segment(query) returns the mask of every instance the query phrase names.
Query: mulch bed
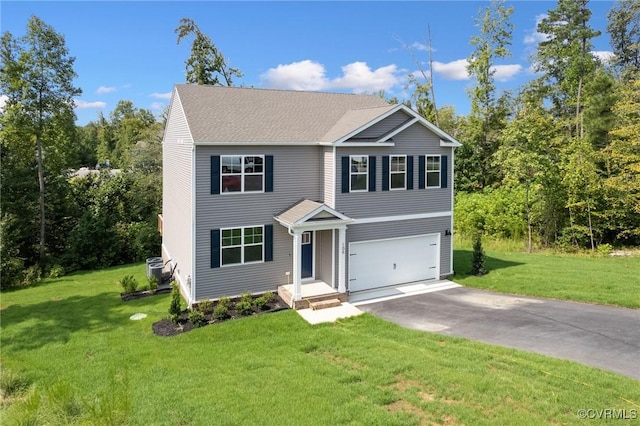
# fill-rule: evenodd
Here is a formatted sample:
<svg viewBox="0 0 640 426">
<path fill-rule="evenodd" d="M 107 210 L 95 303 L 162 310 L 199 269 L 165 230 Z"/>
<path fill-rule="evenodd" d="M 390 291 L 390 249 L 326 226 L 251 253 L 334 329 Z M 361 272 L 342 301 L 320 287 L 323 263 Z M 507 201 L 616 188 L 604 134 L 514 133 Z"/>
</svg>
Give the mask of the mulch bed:
<svg viewBox="0 0 640 426">
<path fill-rule="evenodd" d="M 122 301 L 126 301 L 138 299 L 151 296 L 158 294 L 163 294 L 170 293 L 171 290 L 170 286 L 166 288 L 161 288 L 154 290 L 150 290 L 138 291 L 131 293 L 122 293 L 120 294 Z"/>
<path fill-rule="evenodd" d="M 253 306 L 250 315 L 242 315 L 235 310 L 235 306 L 236 302 L 240 301 L 240 298 L 231 299 L 231 306 L 228 311 L 228 317 L 221 319 L 214 318 L 211 311 L 206 311 L 205 316 L 206 322 L 204 326 L 215 324 L 239 318 L 256 315 L 275 312 L 291 308 L 275 293 L 273 300 L 262 309 L 259 309 Z M 174 336 L 192 330 L 197 327 L 189 321 L 188 316 L 189 310 L 184 310 L 180 316 L 177 324 L 166 318 L 154 323 L 152 327 L 154 334 L 161 336 Z M 214 301 L 213 307 L 215 308 L 216 304 Z M 254 300 L 258 297 L 255 295 Z"/>
</svg>

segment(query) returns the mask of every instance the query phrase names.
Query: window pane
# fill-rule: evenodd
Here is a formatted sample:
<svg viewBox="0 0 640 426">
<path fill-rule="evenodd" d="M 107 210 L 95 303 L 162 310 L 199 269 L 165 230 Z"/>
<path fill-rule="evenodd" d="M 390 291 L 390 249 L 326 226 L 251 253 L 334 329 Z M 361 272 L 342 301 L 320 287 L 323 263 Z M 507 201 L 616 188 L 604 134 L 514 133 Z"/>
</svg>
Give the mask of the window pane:
<svg viewBox="0 0 640 426">
<path fill-rule="evenodd" d="M 262 259 L 262 247 L 263 249 L 262 243 L 258 245 L 250 246 L 246 246 L 245 249 L 245 253 L 244 251 L 245 257 L 244 261 L 245 263 L 250 262 L 261 261 Z"/>
<path fill-rule="evenodd" d="M 427 187 L 440 187 L 440 172 L 428 172 L 427 175 Z"/>
<path fill-rule="evenodd" d="M 261 174 L 259 175 L 245 175 L 245 192 L 250 191 L 262 191 L 263 185 L 263 175 Z"/>
<path fill-rule="evenodd" d="M 262 157 L 254 156 L 245 157 L 244 165 L 244 169 L 246 173 L 263 173 L 263 161 Z"/>
<path fill-rule="evenodd" d="M 241 245 L 241 231 L 238 227 L 238 229 L 230 229 L 222 231 L 222 247 L 228 246 Z"/>
<path fill-rule="evenodd" d="M 230 173 L 241 173 L 242 168 L 241 167 L 241 156 L 221 156 L 221 171 L 223 174 Z"/>
<path fill-rule="evenodd" d="M 222 192 L 234 192 L 241 191 L 241 175 L 222 175 Z"/>
<path fill-rule="evenodd" d="M 439 171 L 440 169 L 440 157 L 434 156 L 427 156 L 426 159 L 426 169 L 429 171 Z"/>
<path fill-rule="evenodd" d="M 406 158 L 404 157 L 400 157 L 392 156 L 391 159 L 391 172 L 396 171 L 401 172 L 405 171 L 405 162 Z"/>
<path fill-rule="evenodd" d="M 245 236 L 244 240 L 245 244 L 253 244 L 262 243 L 262 227 L 256 227 L 252 228 L 245 228 Z"/>
<path fill-rule="evenodd" d="M 403 173 L 399 173 L 395 174 L 391 174 L 391 187 L 392 189 L 405 188 L 405 174 Z"/>
<path fill-rule="evenodd" d="M 353 175 L 352 173 L 351 178 L 351 189 L 352 191 L 359 190 L 366 190 L 367 188 L 367 175 L 365 174 L 357 174 Z"/>
<path fill-rule="evenodd" d="M 222 248 L 222 265 L 236 264 L 241 263 L 241 247 L 236 247 L 232 248 Z"/>
<path fill-rule="evenodd" d="M 368 157 L 366 156 L 352 156 L 351 159 L 351 172 L 357 172 L 366 173 L 367 171 L 367 167 Z"/>
</svg>

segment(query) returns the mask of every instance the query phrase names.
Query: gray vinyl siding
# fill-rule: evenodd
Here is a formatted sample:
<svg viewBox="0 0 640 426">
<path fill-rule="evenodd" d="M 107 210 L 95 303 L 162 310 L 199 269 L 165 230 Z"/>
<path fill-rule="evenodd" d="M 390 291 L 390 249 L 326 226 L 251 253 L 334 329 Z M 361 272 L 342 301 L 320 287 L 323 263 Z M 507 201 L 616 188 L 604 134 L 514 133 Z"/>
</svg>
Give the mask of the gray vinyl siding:
<svg viewBox="0 0 640 426">
<path fill-rule="evenodd" d="M 189 276 L 193 278 L 192 243 L 192 140 L 180 101 L 176 93 L 172 103 L 163 141 L 163 233 L 162 240 L 166 255 L 171 257 L 174 263 L 177 263 L 176 274 L 187 294 L 189 290 L 186 286 Z"/>
<path fill-rule="evenodd" d="M 446 275 L 450 273 L 450 264 L 452 252 L 452 236 L 445 236 L 444 234 L 446 229 L 450 229 L 451 223 L 451 216 L 422 219 L 396 221 L 372 223 L 349 225 L 346 234 L 346 277 L 349 277 L 349 244 L 353 242 L 358 242 L 382 239 L 405 237 L 419 235 L 440 233 L 440 275 Z"/>
<path fill-rule="evenodd" d="M 402 111 L 399 111 L 395 113 L 355 135 L 355 138 L 378 138 L 411 119 L 409 115 Z M 353 141 L 357 143 L 357 139 Z"/>
<path fill-rule="evenodd" d="M 420 124 L 414 124 L 392 138 L 396 144 L 392 147 L 337 147 L 336 155 L 335 209 L 352 218 L 360 218 L 451 211 L 453 179 L 452 170 L 453 149 L 440 147 L 440 138 Z M 341 157 L 351 155 L 376 155 L 376 192 L 367 192 L 342 193 L 340 189 L 342 168 Z M 382 156 L 390 155 L 413 155 L 413 190 L 398 190 L 382 191 Z M 419 168 L 418 159 L 419 155 L 446 155 L 448 162 L 448 188 L 434 188 L 418 189 L 419 176 Z"/>
<path fill-rule="evenodd" d="M 286 272 L 292 272 L 292 248 L 293 238 L 288 234 L 287 229 L 273 219 L 276 214 L 291 206 L 301 199 L 321 200 L 323 193 L 322 147 L 316 146 L 196 146 L 196 251 L 197 281 L 196 300 L 238 295 L 244 291 L 258 292 L 276 289 L 278 285 L 287 284 Z M 212 155 L 274 155 L 274 192 L 256 193 L 210 194 L 210 159 Z M 210 233 L 211 229 L 265 225 L 273 224 L 273 261 L 253 264 L 225 266 L 211 269 L 211 248 Z"/>
<path fill-rule="evenodd" d="M 323 200 L 326 205 L 332 208 L 335 206 L 335 189 L 336 183 L 335 164 L 333 152 L 333 147 L 323 147 L 323 169 L 324 191 L 324 196 Z"/>
</svg>

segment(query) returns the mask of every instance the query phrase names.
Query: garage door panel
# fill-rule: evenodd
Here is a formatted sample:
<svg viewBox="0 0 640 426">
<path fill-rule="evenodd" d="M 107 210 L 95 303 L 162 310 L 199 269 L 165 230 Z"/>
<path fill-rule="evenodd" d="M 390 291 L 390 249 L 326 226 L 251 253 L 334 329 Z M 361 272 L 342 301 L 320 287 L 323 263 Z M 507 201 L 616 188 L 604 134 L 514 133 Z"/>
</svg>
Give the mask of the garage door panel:
<svg viewBox="0 0 640 426">
<path fill-rule="evenodd" d="M 349 288 L 351 292 L 410 282 L 437 278 L 437 265 L 439 249 L 437 234 L 431 234 L 411 237 L 350 243 L 349 270 Z"/>
</svg>

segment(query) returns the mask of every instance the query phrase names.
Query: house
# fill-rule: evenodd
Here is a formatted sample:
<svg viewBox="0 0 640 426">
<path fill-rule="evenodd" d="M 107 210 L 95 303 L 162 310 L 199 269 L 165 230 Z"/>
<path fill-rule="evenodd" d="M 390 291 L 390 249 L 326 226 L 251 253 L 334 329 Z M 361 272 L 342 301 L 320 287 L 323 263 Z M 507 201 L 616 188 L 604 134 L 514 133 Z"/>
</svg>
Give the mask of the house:
<svg viewBox="0 0 640 426">
<path fill-rule="evenodd" d="M 159 223 L 162 234 L 162 256 L 175 267 L 175 277 L 188 303 L 225 296 L 233 297 L 245 291 L 262 292 L 286 286 L 292 306 L 306 298 L 306 289 L 323 288 L 340 295 L 396 284 L 438 279 L 452 274 L 453 151 L 461 144 L 404 105 L 390 105 L 378 96 L 348 94 L 224 87 L 180 84 L 174 88 L 163 143 L 163 210 Z"/>
</svg>

